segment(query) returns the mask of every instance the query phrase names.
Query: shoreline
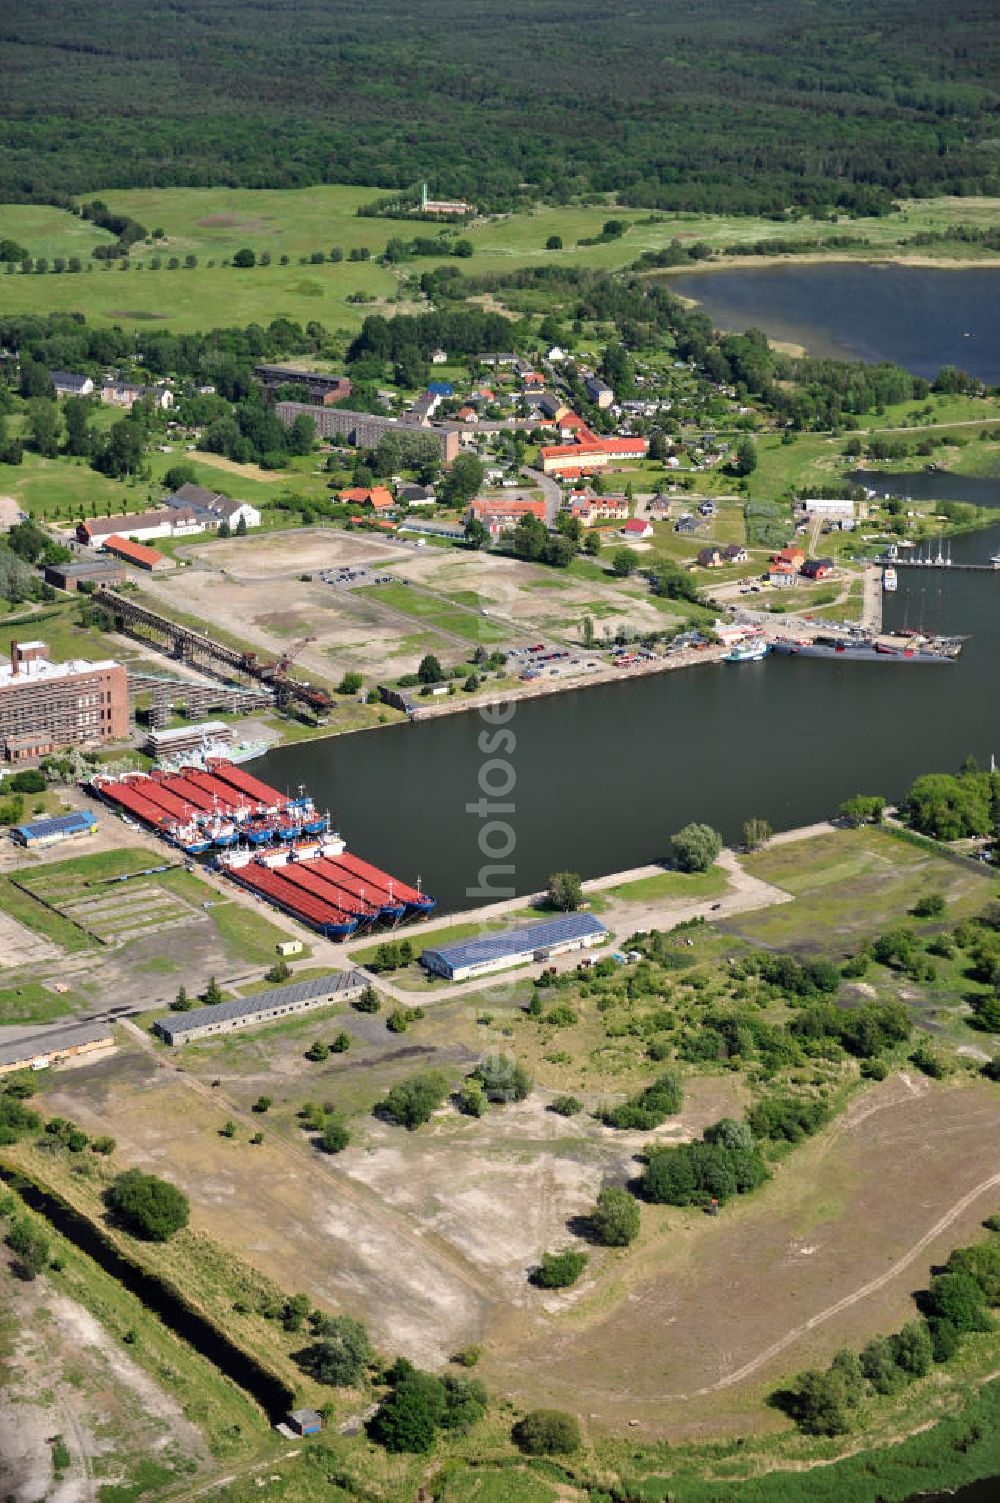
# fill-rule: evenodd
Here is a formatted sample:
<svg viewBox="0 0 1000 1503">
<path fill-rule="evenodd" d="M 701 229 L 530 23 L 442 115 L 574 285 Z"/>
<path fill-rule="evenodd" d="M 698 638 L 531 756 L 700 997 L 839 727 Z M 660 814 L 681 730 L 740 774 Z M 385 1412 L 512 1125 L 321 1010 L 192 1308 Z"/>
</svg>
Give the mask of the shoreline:
<svg viewBox="0 0 1000 1503">
<path fill-rule="evenodd" d="M 1000 267 L 1000 256 L 993 254 L 974 259 L 961 259 L 917 253 L 913 256 L 881 251 L 875 247 L 859 247 L 857 254 L 849 254 L 843 250 L 804 252 L 800 254 L 785 252 L 772 255 L 719 255 L 717 259 L 694 262 L 676 266 L 652 268 L 638 273 L 644 278 L 711 275 L 715 271 L 740 267 L 760 268 L 777 265 L 856 264 L 874 265 L 905 266 L 936 270 L 970 271 Z"/>
</svg>

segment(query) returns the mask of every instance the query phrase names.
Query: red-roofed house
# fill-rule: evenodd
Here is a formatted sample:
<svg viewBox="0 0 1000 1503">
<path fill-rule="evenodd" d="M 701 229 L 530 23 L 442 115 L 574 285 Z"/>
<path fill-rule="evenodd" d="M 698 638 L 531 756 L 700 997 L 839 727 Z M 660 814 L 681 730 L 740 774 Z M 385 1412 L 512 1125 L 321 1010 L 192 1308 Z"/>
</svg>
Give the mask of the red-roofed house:
<svg viewBox="0 0 1000 1503">
<path fill-rule="evenodd" d="M 786 565 L 793 570 L 799 570 L 805 561 L 806 555 L 803 549 L 796 546 L 790 546 L 772 556 L 772 563 L 779 565 Z"/>
<path fill-rule="evenodd" d="M 457 416 L 460 421 L 470 422 L 475 423 L 479 421 L 479 415 L 475 408 L 467 405 L 460 409 Z"/>
<path fill-rule="evenodd" d="M 569 508 L 571 516 L 578 518 L 586 528 L 600 521 L 627 521 L 629 517 L 629 505 L 627 497 L 623 495 L 596 495 L 588 493 L 578 493 L 571 497 Z"/>
<path fill-rule="evenodd" d="M 493 540 L 503 532 L 511 530 L 527 516 L 533 516 L 544 523 L 546 514 L 545 500 L 523 499 L 501 499 L 478 499 L 473 501 L 466 514 L 466 519 L 474 517 L 483 523 Z"/>
<path fill-rule="evenodd" d="M 340 492 L 338 497 L 341 501 L 362 506 L 370 506 L 376 511 L 391 509 L 395 504 L 391 491 L 386 486 L 375 486 L 369 488 L 359 487 L 350 488 Z"/>
<path fill-rule="evenodd" d="M 633 518 L 624 524 L 621 530 L 622 535 L 629 541 L 641 540 L 652 536 L 654 529 L 647 519 Z"/>
<path fill-rule="evenodd" d="M 583 419 L 573 412 L 568 412 L 556 420 L 556 424 L 560 437 L 565 439 L 583 441 L 590 440 L 595 442 L 595 435 L 591 432 Z"/>
</svg>

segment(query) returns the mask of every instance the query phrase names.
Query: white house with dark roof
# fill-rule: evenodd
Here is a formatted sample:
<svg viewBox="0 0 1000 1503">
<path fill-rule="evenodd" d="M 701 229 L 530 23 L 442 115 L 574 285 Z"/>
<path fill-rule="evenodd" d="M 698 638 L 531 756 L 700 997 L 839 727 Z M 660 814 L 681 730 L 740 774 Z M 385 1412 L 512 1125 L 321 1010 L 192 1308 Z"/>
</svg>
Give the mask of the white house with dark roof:
<svg viewBox="0 0 1000 1503">
<path fill-rule="evenodd" d="M 259 527 L 261 523 L 261 515 L 258 509 L 245 501 L 230 498 L 192 482 L 187 482 L 174 493 L 163 500 L 165 506 L 178 511 L 190 511 L 201 520 L 206 530 L 217 528 L 224 520 L 234 531 L 242 520 L 247 529 Z"/>
<path fill-rule="evenodd" d="M 58 397 L 71 396 L 88 396 L 93 394 L 95 390 L 94 382 L 91 377 L 58 370 L 48 372 Z"/>
</svg>

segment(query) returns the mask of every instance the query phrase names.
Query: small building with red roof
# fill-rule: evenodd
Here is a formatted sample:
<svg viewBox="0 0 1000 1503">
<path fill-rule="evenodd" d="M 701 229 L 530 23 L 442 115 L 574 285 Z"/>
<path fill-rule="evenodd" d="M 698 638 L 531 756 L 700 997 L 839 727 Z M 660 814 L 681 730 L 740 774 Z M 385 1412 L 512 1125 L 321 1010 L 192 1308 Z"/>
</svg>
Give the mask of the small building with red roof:
<svg viewBox="0 0 1000 1503">
<path fill-rule="evenodd" d="M 632 518 L 624 524 L 621 530 L 622 535 L 629 541 L 641 540 L 652 536 L 654 530 L 651 523 L 647 519 L 641 518 Z"/>
<path fill-rule="evenodd" d="M 150 572 L 160 572 L 175 567 L 174 560 L 155 549 L 116 535 L 112 535 L 104 540 L 103 551 L 108 553 L 126 563 Z"/>
</svg>

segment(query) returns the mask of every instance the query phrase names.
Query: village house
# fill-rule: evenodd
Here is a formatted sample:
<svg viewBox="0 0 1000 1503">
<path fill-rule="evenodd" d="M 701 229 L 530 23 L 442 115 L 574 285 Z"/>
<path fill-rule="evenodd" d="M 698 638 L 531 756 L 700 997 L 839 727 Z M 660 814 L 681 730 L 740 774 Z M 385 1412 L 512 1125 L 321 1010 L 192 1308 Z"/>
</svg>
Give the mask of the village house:
<svg viewBox="0 0 1000 1503">
<path fill-rule="evenodd" d="M 389 510 L 396 504 L 391 491 L 385 486 L 375 486 L 373 487 L 353 487 L 339 492 L 339 501 L 363 507 L 368 505 L 376 512 Z"/>
<path fill-rule="evenodd" d="M 167 386 L 150 386 L 132 381 L 108 379 L 103 382 L 100 393 L 101 403 L 118 407 L 129 411 L 138 400 L 150 399 L 159 409 L 168 410 L 174 406 L 174 395 Z"/>
<path fill-rule="evenodd" d="M 434 505 L 436 500 L 434 488 L 430 486 L 423 486 L 416 484 L 403 485 L 398 494 L 398 499 L 400 503 L 409 507 L 415 506 L 420 507 Z"/>
<path fill-rule="evenodd" d="M 796 546 L 788 546 L 772 556 L 771 562 L 775 565 L 787 567 L 796 572 L 802 567 L 806 557 L 804 550 Z"/>
<path fill-rule="evenodd" d="M 58 370 L 48 372 L 58 397 L 73 396 L 88 396 L 94 393 L 95 389 L 94 381 L 91 377 Z"/>
<path fill-rule="evenodd" d="M 472 502 L 466 513 L 466 520 L 477 519 L 484 525 L 491 539 L 495 540 L 505 532 L 512 530 L 528 516 L 533 516 L 544 523 L 546 512 L 545 501 L 538 499 L 500 499 L 495 500 L 489 499 L 477 499 Z"/>
<path fill-rule="evenodd" d="M 748 562 L 750 556 L 748 551 L 742 544 L 732 543 L 726 546 L 723 551 L 726 562 L 730 564 L 740 564 Z"/>
<path fill-rule="evenodd" d="M 192 482 L 184 484 L 175 492 L 164 499 L 163 505 L 179 511 L 191 510 L 196 518 L 202 522 L 205 530 L 213 530 L 225 522 L 233 533 L 242 525 L 247 529 L 259 527 L 261 523 L 261 512 L 246 501 L 233 499 Z"/>
<path fill-rule="evenodd" d="M 723 552 L 718 546 L 712 545 L 700 550 L 696 557 L 696 561 L 699 566 L 706 568 L 719 568 L 724 566 L 726 562 Z"/>
<path fill-rule="evenodd" d="M 628 542 L 632 542 L 648 538 L 653 535 L 654 530 L 651 523 L 645 518 L 633 518 L 625 523 L 621 530 L 621 534 Z"/>
<path fill-rule="evenodd" d="M 811 580 L 821 580 L 832 576 L 834 572 L 834 561 L 828 557 L 818 559 L 806 559 L 801 568 L 800 573 L 803 578 Z"/>
<path fill-rule="evenodd" d="M 578 518 L 586 528 L 602 521 L 628 521 L 630 512 L 628 498 L 623 495 L 598 495 L 588 492 L 576 492 L 569 497 L 569 508 L 571 516 Z"/>
<path fill-rule="evenodd" d="M 768 573 L 768 581 L 772 586 L 781 587 L 789 587 L 794 585 L 798 576 L 797 571 L 789 562 L 777 561 L 771 564 Z"/>
<path fill-rule="evenodd" d="M 595 377 L 590 377 L 585 380 L 584 385 L 588 396 L 602 411 L 611 407 L 614 401 L 614 393 L 612 388 L 599 378 Z"/>
<path fill-rule="evenodd" d="M 556 417 L 555 422 L 560 438 L 567 440 L 592 440 L 596 437 L 590 430 L 584 420 L 573 412 L 564 412 Z"/>
</svg>

